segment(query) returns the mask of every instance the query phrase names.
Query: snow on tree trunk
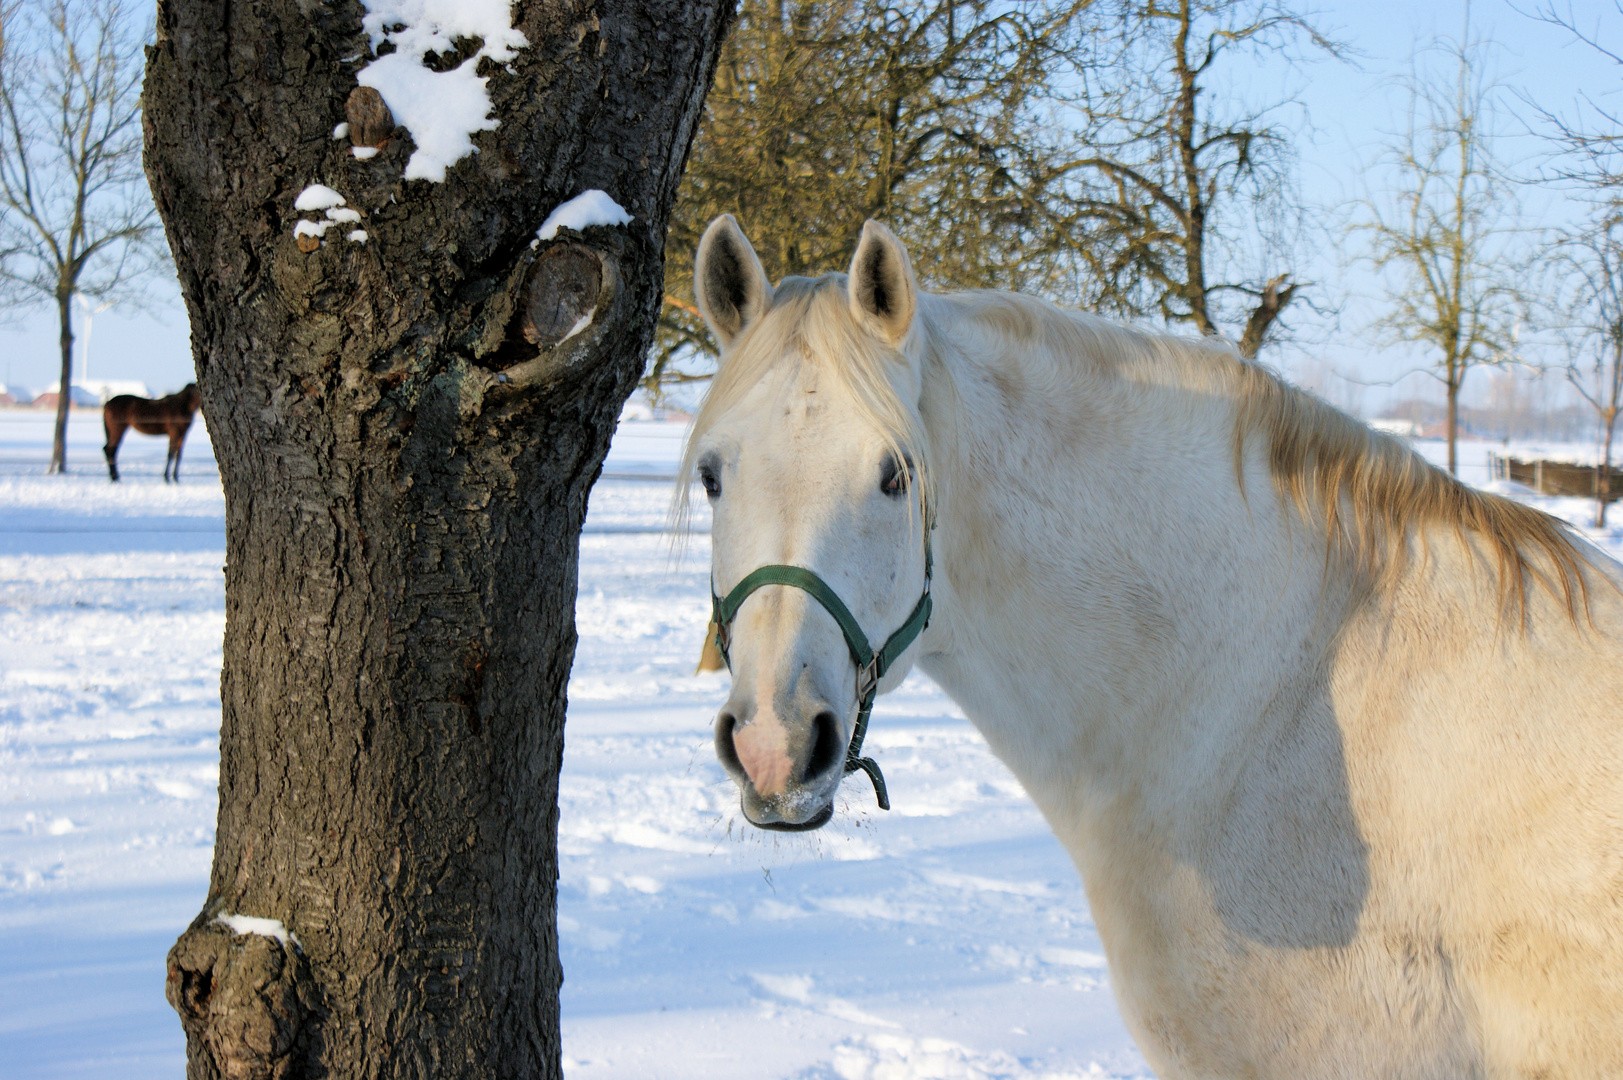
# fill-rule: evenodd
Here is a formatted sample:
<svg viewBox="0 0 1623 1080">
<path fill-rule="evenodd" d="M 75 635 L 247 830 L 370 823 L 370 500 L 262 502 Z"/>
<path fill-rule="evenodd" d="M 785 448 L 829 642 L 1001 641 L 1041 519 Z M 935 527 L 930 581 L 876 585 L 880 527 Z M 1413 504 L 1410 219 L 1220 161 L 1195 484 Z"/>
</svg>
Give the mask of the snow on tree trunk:
<svg viewBox="0 0 1623 1080">
<path fill-rule="evenodd" d="M 161 0 L 145 90 L 146 165 L 189 309 L 195 365 L 227 499 L 227 569 L 218 826 L 208 898 L 170 954 L 168 992 L 188 1035 L 188 1077 L 554 1077 L 559 1075 L 556 808 L 581 523 L 622 402 L 639 378 L 658 309 L 667 217 L 732 4 L 727 0 L 520 0 L 511 13 L 527 44 L 504 63 L 477 57 L 496 123 L 436 182 L 403 178 L 414 140 L 405 127 L 364 159 L 335 134 L 370 50 L 361 4 L 272 0 L 253 5 Z M 608 193 L 632 218 L 531 244 L 551 209 L 592 188 Z M 310 212 L 294 204 L 315 183 L 344 199 Z M 477 44 L 458 39 L 437 68 L 476 56 Z M 585 328 L 560 340 L 544 328 L 585 319 Z M 294 231 L 315 212 L 337 227 Z"/>
</svg>

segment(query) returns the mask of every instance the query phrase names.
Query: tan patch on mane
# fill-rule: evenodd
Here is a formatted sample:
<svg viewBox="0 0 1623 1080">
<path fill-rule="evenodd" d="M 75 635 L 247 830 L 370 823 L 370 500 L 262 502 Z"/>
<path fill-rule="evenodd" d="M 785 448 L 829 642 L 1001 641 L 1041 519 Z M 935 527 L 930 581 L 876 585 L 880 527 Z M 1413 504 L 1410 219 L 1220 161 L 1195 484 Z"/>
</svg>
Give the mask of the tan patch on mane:
<svg viewBox="0 0 1623 1080">
<path fill-rule="evenodd" d="M 1364 570 L 1387 584 L 1402 571 L 1409 555 L 1408 529 L 1433 524 L 1452 529 L 1464 541 L 1468 535 L 1479 539 L 1496 564 L 1501 602 L 1525 617 L 1529 575 L 1544 585 L 1576 619 L 1581 603 L 1587 605 L 1586 560 L 1564 522 L 1510 499 L 1473 489 L 1431 464 L 1395 438 L 1373 430 L 1255 365 L 1235 360 L 1238 375 L 1235 450 L 1237 464 L 1247 435 L 1255 433 L 1266 439 L 1270 469 L 1278 488 L 1307 516 L 1321 519 L 1330 537 L 1341 539 Z"/>
</svg>

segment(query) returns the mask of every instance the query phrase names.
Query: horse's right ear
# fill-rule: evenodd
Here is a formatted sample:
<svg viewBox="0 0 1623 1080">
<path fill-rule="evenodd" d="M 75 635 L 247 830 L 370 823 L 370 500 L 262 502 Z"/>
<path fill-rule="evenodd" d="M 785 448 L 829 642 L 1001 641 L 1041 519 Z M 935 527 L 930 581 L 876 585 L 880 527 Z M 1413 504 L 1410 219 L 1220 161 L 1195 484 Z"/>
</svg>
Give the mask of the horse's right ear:
<svg viewBox="0 0 1623 1080">
<path fill-rule="evenodd" d="M 697 251 L 694 282 L 700 312 L 720 345 L 726 347 L 771 306 L 773 291 L 755 252 L 731 215 L 723 214 L 711 223 L 702 238 Z"/>
</svg>

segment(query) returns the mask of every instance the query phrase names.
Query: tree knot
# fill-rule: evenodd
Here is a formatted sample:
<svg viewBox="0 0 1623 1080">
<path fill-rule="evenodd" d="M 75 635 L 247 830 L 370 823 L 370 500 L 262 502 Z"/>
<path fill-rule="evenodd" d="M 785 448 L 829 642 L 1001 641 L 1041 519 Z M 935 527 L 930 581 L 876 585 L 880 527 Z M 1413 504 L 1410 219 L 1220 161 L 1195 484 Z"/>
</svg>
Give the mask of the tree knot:
<svg viewBox="0 0 1623 1080">
<path fill-rule="evenodd" d="M 304 1075 L 302 1049 L 312 1041 L 304 1022 L 315 1011 L 316 993 L 305 962 L 292 946 L 259 934 L 236 934 L 220 923 L 210 922 L 188 928 L 170 951 L 167 962 L 166 998 L 179 1015 L 190 1046 L 203 1049 L 213 1069 L 208 1075 L 229 1080 L 289 1080 Z"/>
<path fill-rule="evenodd" d="M 529 344 L 549 349 L 580 332 L 593 321 L 603 289 L 603 261 L 595 252 L 580 244 L 564 243 L 551 246 L 537 258 L 531 268 L 523 297 L 521 333 Z"/>
</svg>

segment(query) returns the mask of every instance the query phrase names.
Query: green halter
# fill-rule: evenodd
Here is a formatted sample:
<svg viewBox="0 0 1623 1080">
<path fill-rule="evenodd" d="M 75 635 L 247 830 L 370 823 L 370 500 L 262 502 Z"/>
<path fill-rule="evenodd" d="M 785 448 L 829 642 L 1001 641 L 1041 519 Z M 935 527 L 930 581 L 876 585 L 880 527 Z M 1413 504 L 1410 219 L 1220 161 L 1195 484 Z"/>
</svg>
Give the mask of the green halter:
<svg viewBox="0 0 1623 1080">
<path fill-rule="evenodd" d="M 932 526 L 925 526 L 925 573 L 922 595 L 909 617 L 878 649 L 872 648 L 860 625 L 834 591 L 815 573 L 805 568 L 778 564 L 763 566 L 746 575 L 723 599 L 712 590 L 713 620 L 717 626 L 716 643 L 730 671 L 730 625 L 746 598 L 762 586 L 781 585 L 799 588 L 817 600 L 839 624 L 857 669 L 856 690 L 860 710 L 848 749 L 843 772 L 864 771 L 872 781 L 880 809 L 890 809 L 885 781 L 875 760 L 860 755 L 878 684 L 890 667 L 928 625 L 932 609 L 931 587 L 932 561 L 929 535 Z"/>
</svg>

